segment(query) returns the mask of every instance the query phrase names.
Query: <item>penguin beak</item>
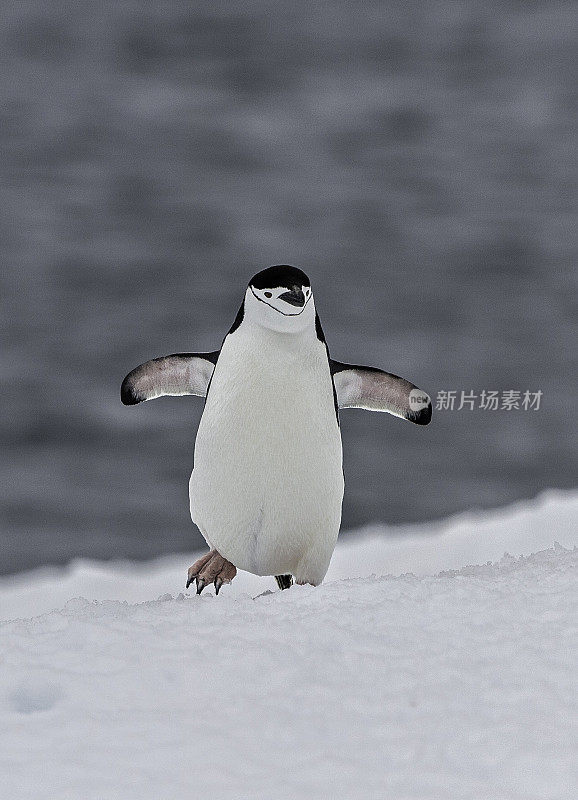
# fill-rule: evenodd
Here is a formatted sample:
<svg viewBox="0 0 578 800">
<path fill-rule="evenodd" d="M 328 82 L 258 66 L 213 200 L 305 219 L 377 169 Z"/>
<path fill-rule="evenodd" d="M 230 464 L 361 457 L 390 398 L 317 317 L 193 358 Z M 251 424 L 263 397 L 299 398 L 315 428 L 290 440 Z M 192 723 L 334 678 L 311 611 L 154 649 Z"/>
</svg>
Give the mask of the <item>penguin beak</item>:
<svg viewBox="0 0 578 800">
<path fill-rule="evenodd" d="M 294 306 L 299 307 L 303 307 L 305 304 L 305 297 L 301 287 L 295 286 L 290 290 L 284 293 L 279 296 L 279 299 L 283 300 L 288 303 Z"/>
</svg>

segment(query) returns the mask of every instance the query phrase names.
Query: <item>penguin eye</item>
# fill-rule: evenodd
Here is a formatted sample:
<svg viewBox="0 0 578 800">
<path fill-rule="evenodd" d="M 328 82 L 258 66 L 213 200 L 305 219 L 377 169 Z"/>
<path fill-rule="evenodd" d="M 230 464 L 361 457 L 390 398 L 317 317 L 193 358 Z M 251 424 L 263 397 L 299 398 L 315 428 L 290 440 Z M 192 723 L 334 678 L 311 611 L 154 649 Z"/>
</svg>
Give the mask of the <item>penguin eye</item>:
<svg viewBox="0 0 578 800">
<path fill-rule="evenodd" d="M 265 297 L 270 298 L 272 297 L 272 293 L 268 291 L 265 291 L 264 294 Z"/>
</svg>

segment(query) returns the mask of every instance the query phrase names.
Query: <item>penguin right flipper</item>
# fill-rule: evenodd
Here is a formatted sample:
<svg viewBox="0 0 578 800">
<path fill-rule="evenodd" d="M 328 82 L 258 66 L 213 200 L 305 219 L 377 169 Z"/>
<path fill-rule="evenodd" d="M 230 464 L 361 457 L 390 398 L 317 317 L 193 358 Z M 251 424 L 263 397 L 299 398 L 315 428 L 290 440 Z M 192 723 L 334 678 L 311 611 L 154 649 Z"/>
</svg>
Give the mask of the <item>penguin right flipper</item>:
<svg viewBox="0 0 578 800">
<path fill-rule="evenodd" d="M 131 371 L 124 379 L 121 388 L 121 399 L 124 405 L 132 405 L 148 400 L 167 395 L 173 396 L 194 395 L 205 397 L 220 351 L 208 353 L 190 353 L 174 354 L 145 362 Z"/>
<path fill-rule="evenodd" d="M 432 405 L 428 395 L 410 382 L 400 377 L 377 368 L 347 364 L 330 360 L 330 369 L 333 378 L 338 408 L 360 408 L 368 410 L 385 412 L 420 425 L 426 425 L 431 421 Z"/>
</svg>

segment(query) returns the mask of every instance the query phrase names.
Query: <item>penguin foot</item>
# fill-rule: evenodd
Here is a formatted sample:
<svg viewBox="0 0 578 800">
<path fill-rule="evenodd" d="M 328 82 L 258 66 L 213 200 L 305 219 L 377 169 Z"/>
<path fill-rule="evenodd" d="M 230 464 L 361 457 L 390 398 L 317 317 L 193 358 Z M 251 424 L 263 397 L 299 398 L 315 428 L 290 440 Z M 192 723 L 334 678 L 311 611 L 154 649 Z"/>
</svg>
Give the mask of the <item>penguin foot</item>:
<svg viewBox="0 0 578 800">
<path fill-rule="evenodd" d="M 291 574 L 286 574 L 282 575 L 276 575 L 275 579 L 280 590 L 284 590 L 290 588 L 293 583 L 293 578 Z"/>
<path fill-rule="evenodd" d="M 215 592 L 217 596 L 221 588 L 224 583 L 230 583 L 237 573 L 237 569 L 233 564 L 222 557 L 217 550 L 211 550 L 209 553 L 199 559 L 189 568 L 186 589 L 195 579 L 197 595 L 201 593 L 207 584 L 213 583 L 215 587 Z"/>
</svg>

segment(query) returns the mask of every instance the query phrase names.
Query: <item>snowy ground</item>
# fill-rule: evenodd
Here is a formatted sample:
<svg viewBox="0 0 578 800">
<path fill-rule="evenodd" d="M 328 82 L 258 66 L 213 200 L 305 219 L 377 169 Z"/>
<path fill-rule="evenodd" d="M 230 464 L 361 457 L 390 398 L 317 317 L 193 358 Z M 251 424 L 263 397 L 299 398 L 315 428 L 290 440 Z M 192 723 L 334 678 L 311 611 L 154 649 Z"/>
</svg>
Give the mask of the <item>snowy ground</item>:
<svg viewBox="0 0 578 800">
<path fill-rule="evenodd" d="M 78 562 L 65 571 L 38 571 L 0 580 L 0 619 L 9 620 L 0 625 L 0 798 L 58 798 L 62 800 L 170 800 L 185 797 L 238 798 L 394 798 L 398 800 L 567 799 L 578 797 L 576 647 L 578 494 L 548 493 L 537 501 L 481 516 L 467 515 L 435 525 L 392 530 L 372 529 L 338 547 L 325 585 L 267 593 L 273 582 L 242 574 L 216 598 L 209 589 L 200 597 L 180 593 L 190 557 L 165 559 L 142 567 Z"/>
</svg>

